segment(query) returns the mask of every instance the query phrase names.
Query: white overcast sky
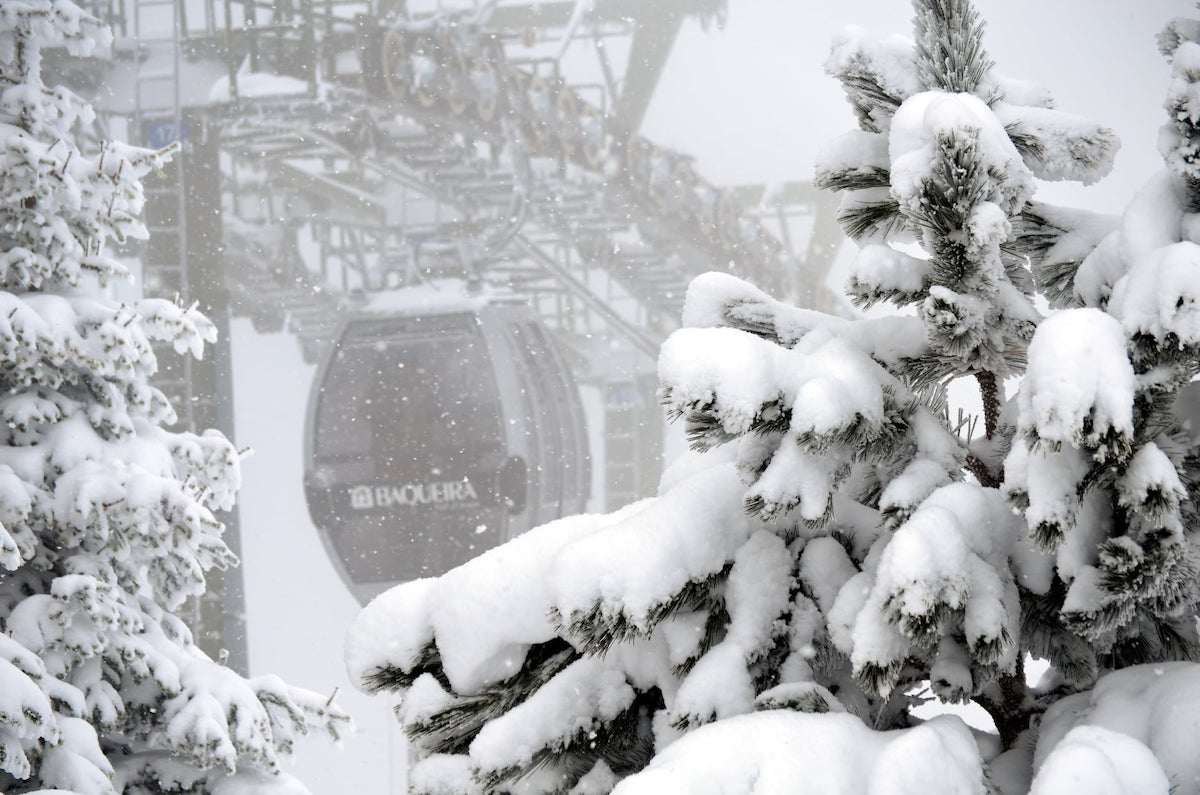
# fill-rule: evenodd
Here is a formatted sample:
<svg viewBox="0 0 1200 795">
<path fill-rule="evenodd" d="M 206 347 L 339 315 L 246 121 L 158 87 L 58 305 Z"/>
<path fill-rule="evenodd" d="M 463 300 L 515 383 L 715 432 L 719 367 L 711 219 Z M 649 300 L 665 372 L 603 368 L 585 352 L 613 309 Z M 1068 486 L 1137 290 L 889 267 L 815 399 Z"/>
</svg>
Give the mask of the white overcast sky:
<svg viewBox="0 0 1200 795">
<path fill-rule="evenodd" d="M 677 42 L 646 119 L 643 132 L 657 142 L 697 156 L 699 170 L 714 183 L 772 182 L 811 178 L 814 155 L 827 140 L 854 126 L 854 119 L 837 82 L 824 74 L 822 67 L 833 35 L 851 23 L 878 35 L 911 34 L 912 5 L 907 0 L 731 0 L 725 30 L 704 31 L 690 22 Z M 1010 77 L 1036 81 L 1050 88 L 1060 109 L 1093 118 L 1114 128 L 1123 143 L 1112 175 L 1090 191 L 1050 189 L 1038 198 L 1115 213 L 1161 164 L 1156 148 L 1157 130 L 1167 117 L 1161 106 L 1170 69 L 1156 48 L 1155 35 L 1172 16 L 1200 16 L 1191 0 L 976 0 L 975 5 L 987 22 L 985 45 L 1002 73 Z"/>
</svg>

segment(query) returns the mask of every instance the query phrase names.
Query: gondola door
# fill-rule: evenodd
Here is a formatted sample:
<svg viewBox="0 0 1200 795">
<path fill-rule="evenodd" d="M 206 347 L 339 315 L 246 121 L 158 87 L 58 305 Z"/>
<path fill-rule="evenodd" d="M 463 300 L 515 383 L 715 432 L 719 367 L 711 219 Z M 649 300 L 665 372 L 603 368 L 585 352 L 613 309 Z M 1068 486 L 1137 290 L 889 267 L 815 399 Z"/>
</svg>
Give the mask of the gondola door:
<svg viewBox="0 0 1200 795">
<path fill-rule="evenodd" d="M 362 600 L 396 582 L 440 574 L 504 540 L 508 518 L 523 493 L 510 493 L 509 480 L 524 479 L 524 472 L 512 473 L 499 390 L 488 346 L 474 314 L 437 314 L 354 322 L 347 329 L 319 380 L 321 385 L 313 403 L 313 468 L 305 481 L 310 511 L 357 596 Z"/>
<path fill-rule="evenodd" d="M 586 441 L 586 426 L 576 386 L 567 365 L 540 323 L 527 317 L 517 319 L 504 326 L 513 352 L 511 366 L 521 374 L 521 402 L 528 447 L 532 452 L 529 459 L 530 481 L 528 520 L 530 527 L 585 510 L 590 487 L 590 471 Z"/>
</svg>

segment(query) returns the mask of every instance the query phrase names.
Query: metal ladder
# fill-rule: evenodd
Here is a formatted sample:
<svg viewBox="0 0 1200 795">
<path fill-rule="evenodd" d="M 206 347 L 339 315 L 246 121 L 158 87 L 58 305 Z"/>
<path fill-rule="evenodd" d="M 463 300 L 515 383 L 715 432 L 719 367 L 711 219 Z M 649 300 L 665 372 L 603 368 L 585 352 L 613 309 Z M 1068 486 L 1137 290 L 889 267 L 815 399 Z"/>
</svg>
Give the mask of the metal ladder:
<svg viewBox="0 0 1200 795">
<path fill-rule="evenodd" d="M 145 52 L 155 68 L 148 70 L 140 66 L 136 69 L 131 139 L 156 150 L 177 142 L 182 145 L 188 138 L 181 102 L 181 42 L 184 34 L 180 0 L 133 0 L 131 28 L 139 53 Z M 190 302 L 188 274 L 186 192 L 182 155 L 177 154 L 165 168 L 163 174 L 150 177 L 145 181 L 146 206 L 145 217 L 150 236 L 143 260 L 143 291 L 147 296 L 174 299 L 186 306 Z M 166 344 L 155 350 L 160 367 L 154 382 L 170 399 L 178 415 L 178 425 L 185 430 L 196 431 L 191 358 L 176 353 Z"/>
<path fill-rule="evenodd" d="M 132 33 L 139 58 L 134 79 L 134 99 L 129 140 L 157 150 L 176 143 L 182 148 L 160 174 L 145 179 L 145 223 L 150 234 L 142 259 L 142 291 L 145 296 L 170 299 L 187 306 L 203 296 L 196 279 L 204 274 L 204 261 L 189 269 L 189 254 L 200 241 L 189 239 L 189 233 L 205 237 L 204 221 L 189 228 L 187 213 L 193 203 L 204 213 L 202 176 L 195 169 L 200 150 L 209 143 L 204 119 L 184 114 L 182 90 L 182 50 L 188 33 L 183 0 L 132 0 L 127 30 Z M 208 590 L 185 607 L 198 645 L 216 659 L 245 675 L 248 669 L 244 616 L 244 590 L 240 569 L 207 573 Z M 198 366 L 189 354 L 178 354 L 169 343 L 153 346 L 159 369 L 151 382 L 169 398 L 177 413 L 176 430 L 195 432 L 219 424 L 214 375 L 218 351 L 211 347 L 205 362 Z M 236 511 L 219 516 L 226 527 L 225 540 L 235 555 L 240 555 L 240 534 Z M 221 312 L 224 307 L 212 306 L 204 311 Z"/>
<path fill-rule="evenodd" d="M 631 378 L 609 381 L 604 384 L 604 466 L 605 510 L 615 510 L 655 492 L 660 465 L 662 424 L 652 386 L 645 378 L 639 378 L 630 373 Z"/>
</svg>

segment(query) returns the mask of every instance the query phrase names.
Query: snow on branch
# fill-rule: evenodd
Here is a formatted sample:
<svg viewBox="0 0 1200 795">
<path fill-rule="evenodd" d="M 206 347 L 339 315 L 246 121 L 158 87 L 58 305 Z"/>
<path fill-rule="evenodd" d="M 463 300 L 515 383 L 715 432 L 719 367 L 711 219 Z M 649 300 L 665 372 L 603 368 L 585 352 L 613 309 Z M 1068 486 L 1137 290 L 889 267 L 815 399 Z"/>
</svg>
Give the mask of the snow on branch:
<svg viewBox="0 0 1200 795">
<path fill-rule="evenodd" d="M 1029 364 L 1018 398 L 1027 434 L 1054 451 L 1064 444 L 1089 449 L 1100 462 L 1110 455 L 1121 460 L 1130 454 L 1133 437 L 1134 372 L 1126 354 L 1126 339 L 1119 322 L 1109 315 L 1093 308 L 1062 311 L 1041 323 L 1028 349 Z"/>
<path fill-rule="evenodd" d="M 1172 72 L 1165 103 L 1170 115 L 1168 124 L 1164 125 L 1160 134 L 1159 150 L 1166 160 L 1168 169 L 1175 174 L 1194 183 L 1200 176 L 1200 90 L 1200 40 L 1195 36 L 1194 27 L 1179 25 L 1168 28 L 1160 42 L 1168 41 L 1172 33 L 1179 41 L 1170 52 Z M 1191 36 L 1190 40 L 1178 39 L 1181 35 Z"/>
<path fill-rule="evenodd" d="M 703 793 L 730 795 L 792 791 L 798 781 L 813 792 L 856 792 L 871 795 L 924 795 L 933 780 L 944 782 L 948 792 L 981 795 L 988 791 L 983 779 L 979 752 L 967 726 L 955 717 L 943 717 L 906 731 L 874 732 L 853 715 L 835 713 L 816 715 L 777 710 L 737 717 L 695 730 L 661 752 L 644 772 L 620 782 L 613 795 L 679 795 Z"/>
<path fill-rule="evenodd" d="M 685 603 L 687 586 L 720 575 L 737 550 L 753 533 L 753 524 L 742 511 L 743 486 L 732 464 L 719 464 L 694 474 L 658 499 L 640 503 L 605 531 L 581 538 L 557 554 L 553 574 L 555 598 L 552 610 L 568 637 L 576 644 L 603 650 L 613 638 L 648 636 L 657 624 Z"/>
<path fill-rule="evenodd" d="M 1148 336 L 1164 347 L 1200 345 L 1200 245 L 1190 241 L 1183 241 L 1156 250 L 1135 262 L 1129 273 L 1114 288 L 1109 310 L 1121 320 L 1126 332 L 1132 336 Z"/>
<path fill-rule="evenodd" d="M 618 718 L 633 705 L 636 695 L 621 669 L 601 658 L 585 657 L 574 662 L 543 685 L 526 701 L 485 726 L 471 744 L 470 752 L 479 778 L 486 788 L 491 788 L 533 764 L 538 758 L 562 749 L 568 744 L 587 741 L 590 735 Z"/>
<path fill-rule="evenodd" d="M 216 328 L 198 309 L 196 304 L 184 307 L 174 301 L 163 299 L 142 299 L 136 303 L 136 310 L 142 319 L 145 332 L 150 339 L 170 343 L 178 354 L 190 353 L 196 359 L 202 359 L 204 345 L 214 343 L 217 338 Z"/>
<path fill-rule="evenodd" d="M 906 214 L 932 229 L 939 229 L 942 222 L 926 204 L 930 199 L 931 185 L 951 183 L 942 172 L 952 163 L 967 170 L 967 179 L 974 179 L 966 196 L 947 199 L 946 215 L 958 217 L 960 229 L 977 203 L 988 202 L 997 205 L 1006 217 L 1017 212 L 1033 193 L 1033 177 L 994 114 L 982 101 L 972 95 L 924 92 L 909 99 L 897 112 L 889 137 L 892 189 Z M 1008 229 L 999 229 L 985 234 L 1005 234 Z"/>
<path fill-rule="evenodd" d="M 881 244 L 867 244 L 862 247 L 855 259 L 847 281 L 846 291 L 857 306 L 868 307 L 887 299 L 899 306 L 919 303 L 923 301 L 931 285 L 928 260 L 918 258 Z"/>
<path fill-rule="evenodd" d="M 1026 107 L 1000 102 L 991 107 L 997 118 L 1003 124 L 1010 139 L 1020 140 L 1025 163 L 1037 178 L 1050 181 L 1069 180 L 1089 185 L 1099 181 L 1111 171 L 1120 143 L 1112 129 L 1080 116 L 1049 108 Z"/>
<path fill-rule="evenodd" d="M 906 359 L 916 359 L 928 353 L 928 346 L 920 322 L 914 318 L 904 317 L 852 320 L 792 306 L 772 298 L 748 283 L 727 274 L 712 272 L 695 277 L 689 286 L 683 316 L 683 326 L 692 328 L 729 327 L 744 330 L 790 349 L 811 331 L 822 330 L 843 340 L 884 365 L 894 366 Z"/>
<path fill-rule="evenodd" d="M 904 100 L 920 90 L 916 66 L 913 61 L 911 41 L 901 36 L 894 36 L 879 40 L 873 38 L 860 28 L 847 26 L 835 39 L 824 66 L 825 72 L 840 81 L 864 131 L 878 133 L 887 131 L 891 116 Z"/>
<path fill-rule="evenodd" d="M 1117 781 L 1128 781 L 1138 791 L 1167 791 L 1167 782 L 1186 783 L 1179 791 L 1195 791 L 1192 783 L 1200 779 L 1200 758 L 1194 752 L 1195 729 L 1193 719 L 1200 707 L 1200 666 L 1188 663 L 1160 663 L 1135 666 L 1107 674 L 1091 689 L 1057 701 L 1044 715 L 1034 757 L 1035 778 L 1032 792 L 1040 795 L 1058 792 L 1069 775 L 1072 782 L 1104 782 L 1106 787 Z"/>
<path fill-rule="evenodd" d="M 1010 670 L 1015 663 L 1018 628 L 1013 610 L 1018 601 L 1009 567 L 1019 531 L 1019 523 L 995 491 L 964 483 L 942 487 L 929 496 L 883 547 L 864 600 L 863 583 L 852 580 L 844 586 L 832 611 L 839 614 L 851 609 L 857 614 L 851 635 L 842 637 L 843 651 L 850 655 L 857 673 L 887 692 L 894 684 L 901 663 L 910 650 L 931 653 L 947 637 L 964 636 L 970 652 L 969 665 L 999 671 Z M 970 687 L 957 700 L 973 694 Z"/>
<path fill-rule="evenodd" d="M 729 620 L 726 636 L 719 644 L 702 656 L 681 683 L 668 718 L 676 728 L 690 727 L 752 711 L 756 692 L 748 669 L 772 648 L 783 625 L 779 620 L 789 609 L 792 559 L 782 540 L 770 532 L 758 531 L 736 553 L 726 587 L 726 604 Z"/>
</svg>

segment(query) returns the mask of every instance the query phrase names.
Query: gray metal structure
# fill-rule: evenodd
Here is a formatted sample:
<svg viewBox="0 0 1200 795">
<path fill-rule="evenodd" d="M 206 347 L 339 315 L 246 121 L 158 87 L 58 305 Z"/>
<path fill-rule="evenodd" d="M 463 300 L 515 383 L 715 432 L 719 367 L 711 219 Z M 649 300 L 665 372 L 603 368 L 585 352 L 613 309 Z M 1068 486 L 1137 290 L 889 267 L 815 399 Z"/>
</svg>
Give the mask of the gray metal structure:
<svg viewBox="0 0 1200 795">
<path fill-rule="evenodd" d="M 730 270 L 785 298 L 829 308 L 822 283 L 837 246 L 833 207 L 806 185 L 722 188 L 707 183 L 687 156 L 655 145 L 638 131 L 676 36 L 688 19 L 720 23 L 725 0 L 460 0 L 95 0 L 90 9 L 113 26 L 117 43 L 93 64 L 63 61 L 70 81 L 94 93 L 96 103 L 127 140 L 156 147 L 178 139 L 184 148 L 172 171 L 149 187 L 151 240 L 142 252 L 146 290 L 198 302 L 224 328 L 231 315 L 249 317 L 260 330 L 294 333 L 309 361 L 320 361 L 360 293 L 400 288 L 443 277 L 479 280 L 523 294 L 568 354 L 578 381 L 598 386 L 604 402 L 604 479 L 610 508 L 652 492 L 657 479 L 661 421 L 655 397 L 654 362 L 659 344 L 677 324 L 689 279 L 706 270 Z M 232 431 L 227 351 L 207 361 L 171 363 L 163 385 L 178 398 L 187 425 Z M 238 587 L 227 587 L 219 615 L 240 617 Z"/>
</svg>

